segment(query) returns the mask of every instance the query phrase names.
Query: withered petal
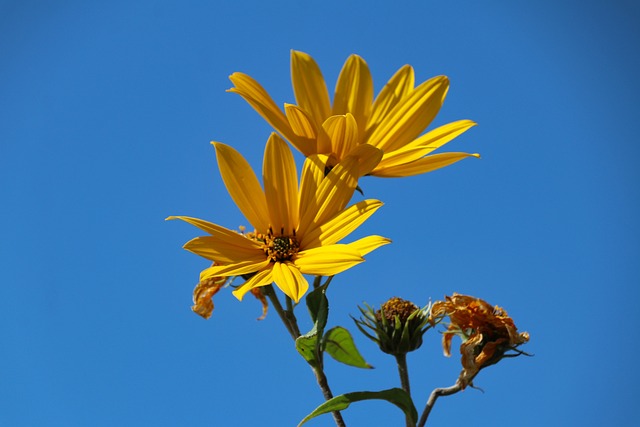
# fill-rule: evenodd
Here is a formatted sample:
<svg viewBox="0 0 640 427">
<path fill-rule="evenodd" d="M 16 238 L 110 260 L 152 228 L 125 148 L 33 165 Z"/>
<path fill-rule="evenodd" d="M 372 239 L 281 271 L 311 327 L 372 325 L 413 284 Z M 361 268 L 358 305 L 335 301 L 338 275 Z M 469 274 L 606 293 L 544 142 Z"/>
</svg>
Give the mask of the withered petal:
<svg viewBox="0 0 640 427">
<path fill-rule="evenodd" d="M 194 305 L 190 308 L 197 314 L 206 319 L 211 317 L 214 306 L 212 298 L 224 285 L 227 279 L 226 277 L 212 277 L 200 281 L 196 286 L 193 292 L 193 299 Z"/>
<path fill-rule="evenodd" d="M 268 303 L 266 299 L 266 298 L 262 292 L 262 288 L 258 287 L 260 288 L 254 288 L 249 291 L 252 295 L 262 303 L 262 314 L 257 320 L 261 320 L 265 319 L 268 311 Z"/>
</svg>

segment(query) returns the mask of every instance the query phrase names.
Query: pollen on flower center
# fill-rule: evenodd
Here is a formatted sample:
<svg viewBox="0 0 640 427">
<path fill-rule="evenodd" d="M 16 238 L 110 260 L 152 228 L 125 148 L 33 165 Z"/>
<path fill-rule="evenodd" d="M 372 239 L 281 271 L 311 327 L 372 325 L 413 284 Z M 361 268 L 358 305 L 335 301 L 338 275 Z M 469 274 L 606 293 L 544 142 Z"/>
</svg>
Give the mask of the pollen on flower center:
<svg viewBox="0 0 640 427">
<path fill-rule="evenodd" d="M 385 318 L 390 322 L 395 323 L 395 317 L 398 316 L 401 322 L 406 322 L 408 319 L 419 307 L 409 301 L 397 297 L 393 297 L 383 304 L 380 311 L 379 309 L 376 313 L 376 317 L 379 321 L 384 313 Z"/>
<path fill-rule="evenodd" d="M 264 249 L 267 256 L 274 262 L 280 262 L 289 260 L 299 251 L 299 243 L 296 238 L 294 231 L 293 236 L 286 236 L 282 235 L 278 236 L 273 236 L 273 232 L 270 230 L 269 234 L 266 236 Z"/>
</svg>

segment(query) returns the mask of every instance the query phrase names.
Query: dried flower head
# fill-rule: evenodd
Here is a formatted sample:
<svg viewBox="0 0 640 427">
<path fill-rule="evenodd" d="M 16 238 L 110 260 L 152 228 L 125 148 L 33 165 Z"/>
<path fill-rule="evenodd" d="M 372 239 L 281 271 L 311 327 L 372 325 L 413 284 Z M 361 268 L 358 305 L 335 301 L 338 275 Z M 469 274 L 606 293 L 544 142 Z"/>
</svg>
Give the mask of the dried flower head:
<svg viewBox="0 0 640 427">
<path fill-rule="evenodd" d="M 481 369 L 499 362 L 503 357 L 514 357 L 524 353 L 516 348 L 530 340 L 527 332 L 518 333 L 514 323 L 505 310 L 497 306 L 492 306 L 482 299 L 454 293 L 451 297 L 447 296 L 445 301 L 439 301 L 433 304 L 430 318 L 435 321 L 449 316 L 450 324 L 443 336 L 443 347 L 445 356 L 451 356 L 451 343 L 454 335 L 460 336 L 462 340 L 460 348 L 463 369 L 459 378 L 462 388 L 472 384 L 473 379 Z"/>
<path fill-rule="evenodd" d="M 378 311 L 365 304 L 367 309 L 358 307 L 364 317 L 354 320 L 360 331 L 379 345 L 380 349 L 384 352 L 393 355 L 404 354 L 417 349 L 422 345 L 422 336 L 432 325 L 429 321 L 429 306 L 422 309 L 411 302 L 397 297 L 393 297 L 383 304 Z M 365 328 L 370 329 L 374 334 L 369 333 Z"/>
</svg>

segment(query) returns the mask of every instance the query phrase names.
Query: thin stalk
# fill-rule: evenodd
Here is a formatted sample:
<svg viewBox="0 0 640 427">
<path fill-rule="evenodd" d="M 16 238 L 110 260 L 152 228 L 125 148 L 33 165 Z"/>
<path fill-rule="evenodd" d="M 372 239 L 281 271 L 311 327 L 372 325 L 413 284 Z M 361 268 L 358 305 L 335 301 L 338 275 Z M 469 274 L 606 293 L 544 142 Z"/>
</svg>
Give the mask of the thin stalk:
<svg viewBox="0 0 640 427">
<path fill-rule="evenodd" d="M 406 392 L 411 396 L 409 377 L 408 371 L 408 367 L 406 359 L 406 353 L 403 353 L 395 355 L 396 360 L 402 389 Z M 414 425 L 411 421 L 407 415 L 405 418 L 407 427 L 414 427 Z"/>
<path fill-rule="evenodd" d="M 317 289 L 320 286 L 321 282 L 322 276 L 315 276 L 313 283 L 313 289 Z"/>
<path fill-rule="evenodd" d="M 327 287 L 329 283 L 333 280 L 334 276 L 328 276 L 326 281 L 325 282 L 323 286 Z"/>
<path fill-rule="evenodd" d="M 322 391 L 325 400 L 333 399 L 333 395 L 328 383 L 326 376 L 323 370 L 321 363 L 319 368 L 313 368 L 313 371 L 316 377 L 316 380 Z M 333 411 L 332 414 L 335 423 L 337 427 L 346 427 L 344 420 L 340 412 L 338 411 Z"/>
<path fill-rule="evenodd" d="M 298 338 L 301 334 L 297 323 L 297 319 L 294 314 L 294 307 L 292 299 L 288 296 L 286 296 L 286 304 L 287 310 L 286 308 L 285 314 L 287 317 L 295 334 Z"/>
<path fill-rule="evenodd" d="M 395 355 L 396 360 L 398 368 L 398 371 L 401 382 L 401 388 L 405 391 L 410 395 L 411 394 L 409 381 L 408 368 L 406 360 L 406 353 L 405 353 Z"/>
<path fill-rule="evenodd" d="M 438 397 L 443 396 L 448 396 L 456 393 L 462 390 L 462 386 L 459 380 L 456 384 L 447 388 L 437 388 L 433 390 L 429 398 L 419 421 L 416 427 L 424 427 L 428 417 Z"/>
<path fill-rule="evenodd" d="M 296 318 L 293 312 L 293 305 L 291 299 L 287 297 L 287 311 L 283 308 L 271 284 L 262 288 L 263 294 L 268 297 L 283 323 L 289 333 L 294 341 L 301 336 Z M 312 368 L 318 384 L 326 401 L 334 397 L 328 383 L 326 376 L 323 371 L 322 360 L 320 359 L 319 367 Z M 334 411 L 332 414 L 337 427 L 346 427 L 340 411 Z M 316 279 L 320 281 L 320 276 Z"/>
<path fill-rule="evenodd" d="M 301 336 L 297 326 L 297 322 L 291 322 L 291 317 L 286 310 L 284 310 L 276 294 L 273 289 L 272 285 L 268 285 L 263 288 L 263 293 L 268 297 L 283 323 L 289 333 L 294 340 Z M 292 319 L 295 319 L 294 315 Z"/>
</svg>

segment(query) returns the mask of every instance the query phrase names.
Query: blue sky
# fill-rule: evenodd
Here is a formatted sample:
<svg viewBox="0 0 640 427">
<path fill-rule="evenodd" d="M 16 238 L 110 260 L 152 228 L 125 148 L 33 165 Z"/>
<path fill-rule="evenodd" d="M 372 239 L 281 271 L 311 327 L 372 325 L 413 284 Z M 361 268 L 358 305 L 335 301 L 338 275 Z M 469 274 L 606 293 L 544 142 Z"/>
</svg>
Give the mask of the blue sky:
<svg viewBox="0 0 640 427">
<path fill-rule="evenodd" d="M 236 147 L 259 170 L 269 127 L 239 96 L 227 93 L 230 73 L 240 70 L 257 78 L 280 104 L 293 101 L 289 73 L 290 49 L 304 50 L 318 60 L 331 90 L 343 62 L 352 52 L 363 56 L 370 66 L 377 92 L 399 66 L 413 64 L 419 82 L 443 73 L 451 79 L 450 93 L 434 125 L 461 119 L 474 119 L 479 125 L 449 145 L 453 151 L 481 152 L 482 160 L 469 159 L 435 173 L 399 180 L 364 178 L 365 195 L 385 201 L 385 206 L 363 226 L 360 233 L 385 235 L 395 242 L 369 255 L 365 263 L 337 277 L 332 283 L 330 324 L 353 327 L 349 318 L 363 302 L 378 305 L 396 294 L 420 304 L 460 291 L 502 306 L 532 338 L 524 348 L 536 357 L 510 359 L 481 373 L 475 383 L 485 391 L 470 390 L 438 401 L 428 425 L 501 423 L 516 426 L 633 425 L 639 375 L 633 329 L 639 320 L 640 254 L 638 144 L 635 128 L 640 119 L 638 5 L 631 1 L 439 2 L 237 1 L 44 2 L 0 1 L 0 193 L 3 234 L 0 240 L 0 427 L 69 426 L 294 425 L 323 400 L 310 372 L 274 313 L 259 323 L 260 306 L 250 298 L 240 303 L 228 292 L 216 295 L 214 316 L 207 322 L 190 311 L 192 289 L 207 262 L 181 249 L 182 244 L 200 232 L 186 224 L 164 222 L 168 215 L 193 215 L 232 228 L 246 223 L 223 187 L 209 140 L 219 140 Z M 414 398 L 420 409 L 432 388 L 453 384 L 459 370 L 458 356 L 443 358 L 438 333 L 427 334 L 423 348 L 408 357 Z M 362 335 L 355 340 L 374 370 L 358 370 L 327 361 L 327 373 L 335 393 L 398 386 L 394 363 Z M 344 412 L 348 425 L 403 425 L 398 409 L 378 403 L 361 403 Z M 310 421 L 309 426 L 331 425 L 330 417 Z"/>
</svg>

